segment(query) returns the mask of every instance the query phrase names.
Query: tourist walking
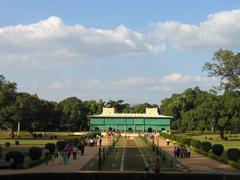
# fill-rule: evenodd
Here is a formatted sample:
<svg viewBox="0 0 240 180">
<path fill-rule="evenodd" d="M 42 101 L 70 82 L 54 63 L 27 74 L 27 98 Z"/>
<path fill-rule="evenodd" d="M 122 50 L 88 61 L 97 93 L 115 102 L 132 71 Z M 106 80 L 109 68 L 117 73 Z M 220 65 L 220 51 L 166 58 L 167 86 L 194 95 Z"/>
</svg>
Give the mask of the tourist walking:
<svg viewBox="0 0 240 180">
<path fill-rule="evenodd" d="M 175 146 L 173 152 L 175 159 L 177 156 L 178 152 L 178 148 L 179 147 Z"/>
<path fill-rule="evenodd" d="M 81 141 L 80 146 L 81 155 L 84 155 L 84 151 L 85 147 L 84 145 L 84 141 Z"/>
<path fill-rule="evenodd" d="M 171 140 L 167 139 L 166 138 L 167 146 L 169 146 L 170 142 L 170 141 Z"/>
<path fill-rule="evenodd" d="M 72 151 L 72 149 L 73 149 L 71 145 L 67 145 L 66 151 L 67 153 L 67 158 L 69 159 L 71 155 Z"/>
<path fill-rule="evenodd" d="M 0 144 L 0 158 L 1 160 L 3 150 L 2 146 Z"/>
<path fill-rule="evenodd" d="M 144 169 L 144 171 L 149 172 L 150 170 L 151 162 L 150 161 L 146 161 L 148 162 L 144 165 L 146 165 Z"/>
<path fill-rule="evenodd" d="M 74 160 L 77 159 L 77 155 L 78 149 L 76 146 L 73 146 L 73 158 Z"/>
<path fill-rule="evenodd" d="M 66 166 L 68 162 L 67 148 L 65 148 L 62 154 L 63 161 Z"/>
<path fill-rule="evenodd" d="M 157 158 L 155 164 L 155 173 L 160 173 L 160 162 L 159 158 Z"/>
<path fill-rule="evenodd" d="M 184 156 L 184 150 L 183 146 L 181 146 L 180 151 L 180 157 L 183 158 Z"/>
<path fill-rule="evenodd" d="M 190 158 L 191 154 L 191 146 L 189 145 L 187 149 L 187 157 Z"/>
<path fill-rule="evenodd" d="M 50 153 L 48 149 L 46 147 L 43 152 L 44 155 L 44 159 L 45 165 L 48 165 L 49 157 Z"/>
<path fill-rule="evenodd" d="M 63 164 L 63 151 L 58 151 L 58 164 Z"/>
<path fill-rule="evenodd" d="M 180 147 L 178 145 L 177 150 L 177 156 L 179 159 L 180 155 Z"/>
</svg>

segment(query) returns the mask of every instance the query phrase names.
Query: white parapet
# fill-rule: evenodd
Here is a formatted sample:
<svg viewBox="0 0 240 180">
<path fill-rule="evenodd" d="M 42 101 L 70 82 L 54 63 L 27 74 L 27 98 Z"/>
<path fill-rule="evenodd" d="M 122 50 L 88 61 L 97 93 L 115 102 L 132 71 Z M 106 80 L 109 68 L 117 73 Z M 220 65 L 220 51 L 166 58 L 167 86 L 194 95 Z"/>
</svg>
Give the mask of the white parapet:
<svg viewBox="0 0 240 180">
<path fill-rule="evenodd" d="M 157 108 L 146 108 L 146 114 L 149 115 L 159 115 L 158 110 Z"/>
<path fill-rule="evenodd" d="M 108 108 L 104 107 L 103 110 L 102 115 L 111 115 L 115 113 L 115 109 L 113 108 Z"/>
</svg>

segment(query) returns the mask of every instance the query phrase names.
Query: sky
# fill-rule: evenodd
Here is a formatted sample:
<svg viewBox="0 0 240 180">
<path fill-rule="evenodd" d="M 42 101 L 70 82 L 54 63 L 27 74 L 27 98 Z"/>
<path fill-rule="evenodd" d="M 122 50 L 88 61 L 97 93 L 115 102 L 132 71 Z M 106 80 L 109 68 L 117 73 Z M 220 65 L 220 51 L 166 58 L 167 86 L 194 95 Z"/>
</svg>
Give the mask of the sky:
<svg viewBox="0 0 240 180">
<path fill-rule="evenodd" d="M 188 88 L 193 88 L 197 86 L 204 90 L 208 90 L 219 83 L 217 78 L 211 78 L 207 76 L 207 72 L 203 72 L 202 68 L 206 62 L 211 62 L 214 53 L 221 48 L 231 50 L 235 52 L 239 51 L 240 43 L 240 0 L 203 0 L 199 1 L 185 0 L 170 0 L 166 1 L 158 0 L 123 0 L 119 1 L 109 0 L 50 0 L 43 0 L 39 1 L 31 0 L 0 0 L 0 74 L 4 75 L 6 79 L 17 83 L 18 91 L 37 95 L 41 98 L 58 102 L 68 97 L 75 96 L 82 100 L 111 100 L 122 99 L 129 103 L 141 103 L 146 102 L 160 104 L 161 100 L 170 96 L 174 93 L 179 93 Z"/>
</svg>

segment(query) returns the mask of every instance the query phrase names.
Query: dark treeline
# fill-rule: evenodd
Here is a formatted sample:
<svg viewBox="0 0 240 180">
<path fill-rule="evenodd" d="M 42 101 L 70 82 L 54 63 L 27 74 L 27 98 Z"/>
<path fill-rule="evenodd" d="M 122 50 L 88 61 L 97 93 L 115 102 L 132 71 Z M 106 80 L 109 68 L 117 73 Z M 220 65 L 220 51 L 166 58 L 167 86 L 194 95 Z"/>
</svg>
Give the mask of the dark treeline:
<svg viewBox="0 0 240 180">
<path fill-rule="evenodd" d="M 172 124 L 172 128 L 181 131 L 181 132 L 198 130 L 202 132 L 206 130 L 215 132 L 219 132 L 221 137 L 224 138 L 224 131 L 229 130 L 237 132 L 240 132 L 240 92 L 228 92 L 221 95 L 217 95 L 214 93 L 203 91 L 197 87 L 193 89 L 188 89 L 183 92 L 184 93 L 174 94 L 169 98 L 163 99 L 160 108 L 162 113 L 166 115 L 172 115 L 174 118 Z"/>
<path fill-rule="evenodd" d="M 203 131 L 207 130 L 218 131 L 223 139 L 225 130 L 240 131 L 240 53 L 235 54 L 229 50 L 220 50 L 215 52 L 213 57 L 212 62 L 207 62 L 202 69 L 207 72 L 210 77 L 214 76 L 220 79 L 220 85 L 209 91 L 203 91 L 197 87 L 193 89 L 186 89 L 183 93 L 173 94 L 170 98 L 166 98 L 162 100 L 159 110 L 161 114 L 173 116 L 172 128 L 183 132 L 197 130 Z M 20 93 L 16 91 L 17 86 L 16 83 L 7 81 L 4 77 L 0 75 L 0 129 L 16 130 L 18 121 L 21 123 L 21 130 L 32 132 L 35 131 L 71 131 L 88 130 L 88 116 L 101 113 L 103 107 L 114 107 L 116 112 L 121 113 L 145 113 L 145 107 L 158 107 L 158 105 L 146 103 L 133 105 L 126 103 L 122 100 L 112 100 L 105 102 L 101 100 L 97 101 L 93 100 L 87 101 L 82 101 L 75 97 L 68 98 L 58 103 L 40 99 L 35 95 L 31 95 L 27 93 Z"/>
<path fill-rule="evenodd" d="M 217 77 L 220 81 L 219 85 L 209 92 L 203 91 L 198 88 L 188 89 L 180 94 L 173 94 L 171 98 L 167 98 L 163 100 L 160 108 L 162 112 L 168 115 L 172 115 L 174 118 L 173 127 L 180 130 L 184 131 L 189 130 L 198 130 L 203 131 L 207 128 L 213 131 L 217 130 L 220 134 L 221 138 L 224 138 L 224 130 L 238 131 L 239 133 L 240 127 L 240 53 L 235 53 L 229 50 L 221 49 L 215 52 L 211 62 L 206 62 L 202 70 L 207 72 L 209 77 Z"/>
<path fill-rule="evenodd" d="M 20 122 L 22 131 L 27 131 L 31 132 L 38 131 L 72 131 L 89 130 L 88 119 L 89 115 L 98 114 L 102 113 L 102 107 L 114 107 L 116 112 L 121 113 L 144 113 L 146 107 L 159 107 L 156 105 L 147 103 L 131 105 L 121 100 L 114 101 L 112 100 L 105 102 L 101 100 L 96 101 L 94 100 L 86 101 L 82 101 L 75 97 L 70 97 L 58 103 L 41 99 L 37 95 L 33 95 L 23 92 L 16 92 L 17 84 L 13 82 L 6 80 L 4 76 L 0 75 L 0 129 L 10 130 L 13 133 L 17 128 L 18 122 Z"/>
</svg>

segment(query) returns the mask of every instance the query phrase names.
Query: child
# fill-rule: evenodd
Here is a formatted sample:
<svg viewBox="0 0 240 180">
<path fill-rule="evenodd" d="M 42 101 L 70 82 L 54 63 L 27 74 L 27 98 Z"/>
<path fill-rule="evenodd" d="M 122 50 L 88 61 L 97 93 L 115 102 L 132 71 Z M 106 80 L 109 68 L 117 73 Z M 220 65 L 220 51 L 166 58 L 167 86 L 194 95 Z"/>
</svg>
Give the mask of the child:
<svg viewBox="0 0 240 180">
<path fill-rule="evenodd" d="M 144 169 L 147 173 L 148 171 L 149 173 L 150 167 L 151 162 L 149 161 L 148 160 Z"/>
</svg>

